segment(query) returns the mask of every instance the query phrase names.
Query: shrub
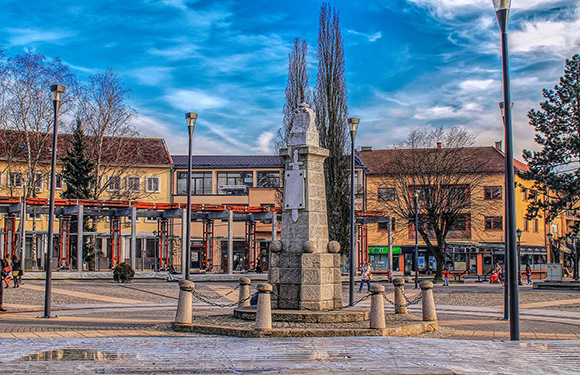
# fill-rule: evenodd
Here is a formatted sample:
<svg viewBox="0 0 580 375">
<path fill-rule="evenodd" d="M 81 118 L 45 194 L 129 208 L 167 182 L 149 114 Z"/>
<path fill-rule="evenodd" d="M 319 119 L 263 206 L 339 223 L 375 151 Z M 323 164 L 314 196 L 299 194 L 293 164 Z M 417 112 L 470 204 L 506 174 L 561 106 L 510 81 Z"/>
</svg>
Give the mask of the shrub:
<svg viewBox="0 0 580 375">
<path fill-rule="evenodd" d="M 131 265 L 125 262 L 124 262 L 115 267 L 115 268 L 113 272 L 114 281 L 120 282 L 123 283 L 127 283 L 131 281 L 134 277 L 135 276 L 135 272 L 131 266 Z"/>
</svg>

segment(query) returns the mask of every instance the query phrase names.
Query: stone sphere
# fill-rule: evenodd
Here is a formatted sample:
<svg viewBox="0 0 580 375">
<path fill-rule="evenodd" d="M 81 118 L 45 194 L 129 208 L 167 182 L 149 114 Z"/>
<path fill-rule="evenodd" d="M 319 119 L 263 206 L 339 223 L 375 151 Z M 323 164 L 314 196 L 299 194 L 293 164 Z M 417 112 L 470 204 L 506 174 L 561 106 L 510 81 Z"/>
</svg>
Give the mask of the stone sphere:
<svg viewBox="0 0 580 375">
<path fill-rule="evenodd" d="M 195 284 L 192 282 L 188 280 L 180 280 L 179 282 L 179 286 L 181 290 L 188 291 L 192 291 L 194 288 Z"/>
<path fill-rule="evenodd" d="M 385 292 L 385 288 L 383 285 L 377 284 L 373 284 L 372 286 L 371 284 L 370 291 L 371 293 L 376 294 Z"/>
<path fill-rule="evenodd" d="M 249 285 L 251 284 L 251 280 L 249 278 L 245 277 L 242 277 L 239 279 L 239 283 L 243 285 Z"/>
<path fill-rule="evenodd" d="M 308 240 L 303 243 L 303 251 L 306 253 L 312 253 L 315 251 L 316 247 L 315 243 L 312 241 L 311 241 Z"/>
<path fill-rule="evenodd" d="M 269 248 L 271 252 L 277 253 L 282 251 L 283 247 L 283 245 L 281 241 L 279 240 L 276 240 L 272 241 Z"/>
<path fill-rule="evenodd" d="M 340 250 L 340 244 L 336 241 L 330 241 L 328 244 L 328 252 L 333 253 L 338 253 Z"/>
<path fill-rule="evenodd" d="M 257 287 L 258 292 L 272 292 L 273 290 L 273 288 L 271 284 L 265 283 L 260 283 L 262 284 L 258 284 Z"/>
</svg>

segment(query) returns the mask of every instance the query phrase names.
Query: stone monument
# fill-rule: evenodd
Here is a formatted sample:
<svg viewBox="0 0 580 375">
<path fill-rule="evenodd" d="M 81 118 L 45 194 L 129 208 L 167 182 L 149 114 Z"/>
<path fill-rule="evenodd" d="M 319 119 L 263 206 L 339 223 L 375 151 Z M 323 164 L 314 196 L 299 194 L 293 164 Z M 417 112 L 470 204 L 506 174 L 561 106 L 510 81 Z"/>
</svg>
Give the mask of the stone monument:
<svg viewBox="0 0 580 375">
<path fill-rule="evenodd" d="M 273 286 L 272 304 L 275 309 L 300 309 L 327 310 L 342 306 L 342 293 L 339 246 L 335 240 L 329 243 L 327 219 L 327 210 L 324 167 L 324 160 L 330 155 L 327 149 L 320 147 L 319 136 L 315 122 L 315 114 L 308 104 L 302 103 L 294 113 L 292 125 L 289 137 L 288 147 L 280 150 L 280 155 L 284 158 L 285 164 L 281 241 L 273 241 L 271 247 L 271 260 L 269 272 L 269 281 Z"/>
</svg>

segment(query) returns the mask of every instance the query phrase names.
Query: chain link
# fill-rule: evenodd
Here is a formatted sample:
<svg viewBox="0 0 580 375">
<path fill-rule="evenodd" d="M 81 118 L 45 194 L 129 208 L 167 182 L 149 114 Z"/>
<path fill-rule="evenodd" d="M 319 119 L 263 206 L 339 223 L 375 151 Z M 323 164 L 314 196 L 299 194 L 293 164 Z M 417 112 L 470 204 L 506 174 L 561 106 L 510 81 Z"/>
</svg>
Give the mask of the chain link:
<svg viewBox="0 0 580 375">
<path fill-rule="evenodd" d="M 251 295 L 248 297 L 240 301 L 237 301 L 225 304 L 226 303 L 218 303 L 214 302 L 209 298 L 199 293 L 194 290 L 192 290 L 192 294 L 195 298 L 204 303 L 208 304 L 212 306 L 226 308 L 233 307 L 243 303 L 251 299 L 253 295 Z"/>
<path fill-rule="evenodd" d="M 386 301 L 397 308 L 406 307 L 417 304 L 422 300 L 423 296 L 423 291 L 421 290 L 419 294 L 411 300 L 406 296 L 404 288 L 402 286 L 398 286 L 395 288 L 400 288 L 404 298 L 406 302 L 406 304 L 397 304 L 397 303 L 390 300 L 386 295 L 386 293 L 383 293 L 383 297 L 385 301 Z"/>
<path fill-rule="evenodd" d="M 342 306 L 340 307 L 339 307 L 327 310 L 314 309 L 314 308 L 301 307 L 301 310 L 314 311 L 323 311 L 327 312 L 343 310 L 347 308 L 352 306 Z M 371 296 L 371 294 L 367 294 L 355 302 L 354 301 L 353 307 L 354 306 L 367 299 Z M 295 301 L 291 301 L 280 296 L 276 293 L 275 292 L 271 292 L 276 298 L 285 302 L 289 302 L 292 303 Z"/>
<path fill-rule="evenodd" d="M 203 294 L 197 291 L 196 293 L 206 300 L 218 300 L 226 297 L 230 295 L 239 289 L 239 285 L 237 286 L 227 293 L 222 295 L 223 294 L 219 294 L 216 296 L 212 296 Z"/>
</svg>

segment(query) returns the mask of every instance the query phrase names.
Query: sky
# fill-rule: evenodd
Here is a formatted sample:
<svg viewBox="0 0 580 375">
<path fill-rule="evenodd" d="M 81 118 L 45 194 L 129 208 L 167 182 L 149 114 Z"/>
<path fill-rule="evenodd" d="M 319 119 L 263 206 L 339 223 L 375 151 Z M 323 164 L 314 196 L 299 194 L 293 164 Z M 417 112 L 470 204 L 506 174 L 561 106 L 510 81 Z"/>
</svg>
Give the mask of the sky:
<svg viewBox="0 0 580 375">
<path fill-rule="evenodd" d="M 184 112 L 199 113 L 194 139 L 194 154 L 273 154 L 276 133 L 281 124 L 287 74 L 288 54 L 296 37 L 304 38 L 309 44 L 308 61 L 311 87 L 316 83 L 316 48 L 320 2 L 304 0 L 284 1 L 176 0 L 108 1 L 92 0 L 62 1 L 3 0 L 0 15 L 0 44 L 9 56 L 29 52 L 41 53 L 48 58 L 59 56 L 81 80 L 112 67 L 131 91 L 127 101 L 140 115 L 133 121 L 142 136 L 164 138 L 172 154 L 187 154 L 187 133 Z M 359 0 L 330 2 L 340 14 L 345 53 L 349 116 L 362 119 L 355 146 L 371 146 L 375 149 L 386 148 L 400 141 L 413 129 L 462 126 L 474 134 L 478 145 L 492 145 L 503 138 L 503 128 L 497 102 L 502 101 L 499 32 L 491 0 Z M 513 0 L 509 32 L 516 157 L 525 149 L 536 149 L 533 129 L 527 124 L 527 112 L 542 101 L 542 88 L 553 88 L 563 73 L 565 59 L 580 51 L 580 0 Z"/>
</svg>

